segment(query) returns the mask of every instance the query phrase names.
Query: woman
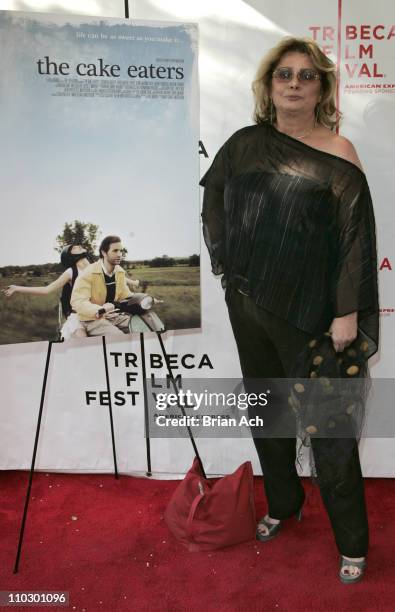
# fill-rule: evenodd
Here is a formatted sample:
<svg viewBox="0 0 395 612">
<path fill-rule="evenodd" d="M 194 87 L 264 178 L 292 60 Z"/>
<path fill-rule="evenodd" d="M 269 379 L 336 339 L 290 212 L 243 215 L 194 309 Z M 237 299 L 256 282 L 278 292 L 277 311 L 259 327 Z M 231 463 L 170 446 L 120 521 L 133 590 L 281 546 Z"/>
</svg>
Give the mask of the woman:
<svg viewBox="0 0 395 612">
<path fill-rule="evenodd" d="M 368 184 L 354 147 L 348 140 L 334 132 L 339 116 L 335 104 L 335 66 L 310 39 L 286 37 L 262 59 L 253 86 L 256 124 L 237 131 L 221 148 L 201 183 L 205 188 L 202 217 L 205 240 L 210 253 L 213 273 L 224 274 L 225 295 L 244 379 L 288 378 L 297 358 L 316 334 L 331 333 L 334 351 L 340 353 L 358 337 L 364 338 L 367 358 L 376 353 L 378 345 L 378 320 L 377 263 L 374 219 Z M 321 493 L 330 519 L 341 558 L 340 579 L 348 584 L 362 579 L 368 545 L 368 528 L 362 477 L 356 440 L 348 438 L 342 440 L 310 439 Z M 257 527 L 257 539 L 267 541 L 279 533 L 281 519 L 300 514 L 305 494 L 295 469 L 296 437 L 253 438 L 262 468 L 269 511 Z M 331 456 L 345 457 L 341 465 L 332 463 Z"/>
<path fill-rule="evenodd" d="M 88 258 L 86 249 L 80 245 L 66 245 L 61 252 L 61 263 L 66 269 L 58 278 L 46 286 L 32 287 L 13 285 L 8 286 L 3 292 L 8 298 L 17 293 L 21 293 L 40 296 L 45 296 L 62 289 L 61 300 L 62 311 L 66 321 L 61 330 L 61 336 L 65 339 L 72 337 L 85 337 L 87 335 L 76 314 L 72 312 L 70 300 L 72 289 L 79 272 L 88 266 L 90 262 Z"/>
</svg>

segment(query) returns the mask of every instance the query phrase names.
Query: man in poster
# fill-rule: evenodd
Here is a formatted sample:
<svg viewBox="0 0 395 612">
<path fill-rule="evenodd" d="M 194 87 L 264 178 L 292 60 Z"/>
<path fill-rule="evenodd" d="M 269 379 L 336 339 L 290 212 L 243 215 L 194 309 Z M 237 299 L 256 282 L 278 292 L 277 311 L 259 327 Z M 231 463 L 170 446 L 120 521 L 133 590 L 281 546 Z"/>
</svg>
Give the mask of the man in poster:
<svg viewBox="0 0 395 612">
<path fill-rule="evenodd" d="M 115 309 L 114 302 L 118 302 L 131 296 L 131 293 L 127 285 L 125 272 L 120 265 L 122 258 L 122 246 L 120 237 L 111 235 L 104 238 L 99 248 L 100 259 L 87 267 L 77 279 L 74 286 L 71 298 L 71 304 L 73 309 L 78 315 L 86 331 L 88 336 L 119 335 L 129 332 L 130 315 L 120 313 Z"/>
</svg>

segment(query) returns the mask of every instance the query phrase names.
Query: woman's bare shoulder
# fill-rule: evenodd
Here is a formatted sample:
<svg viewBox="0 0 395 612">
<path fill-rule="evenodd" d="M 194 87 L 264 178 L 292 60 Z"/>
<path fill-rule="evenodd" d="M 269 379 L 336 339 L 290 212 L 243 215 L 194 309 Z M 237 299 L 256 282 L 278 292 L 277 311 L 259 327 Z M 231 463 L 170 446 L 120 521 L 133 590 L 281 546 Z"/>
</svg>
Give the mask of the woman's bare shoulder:
<svg viewBox="0 0 395 612">
<path fill-rule="evenodd" d="M 359 169 L 363 171 L 363 168 L 355 148 L 351 141 L 345 137 L 335 133 L 321 125 L 320 130 L 316 137 L 320 140 L 321 147 L 320 148 L 325 151 L 332 154 L 345 159 L 350 162 L 356 165 Z"/>
</svg>

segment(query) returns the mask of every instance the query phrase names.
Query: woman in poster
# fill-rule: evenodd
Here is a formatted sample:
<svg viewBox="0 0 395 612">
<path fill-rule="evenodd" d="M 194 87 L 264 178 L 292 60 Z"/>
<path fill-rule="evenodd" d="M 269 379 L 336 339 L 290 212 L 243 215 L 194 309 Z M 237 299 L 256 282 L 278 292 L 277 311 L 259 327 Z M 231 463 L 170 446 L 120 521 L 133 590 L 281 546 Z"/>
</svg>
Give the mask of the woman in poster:
<svg viewBox="0 0 395 612">
<path fill-rule="evenodd" d="M 254 125 L 240 129 L 224 143 L 201 182 L 205 188 L 202 217 L 205 240 L 210 253 L 213 273 L 224 275 L 225 295 L 244 379 L 288 378 L 303 351 L 321 335 L 331 344 L 332 361 L 338 363 L 358 340 L 366 362 L 378 349 L 378 316 L 377 263 L 374 216 L 368 184 L 353 145 L 335 132 L 340 117 L 335 104 L 336 78 L 334 65 L 311 39 L 286 37 L 261 60 L 253 88 L 255 102 Z M 343 583 L 355 583 L 363 577 L 368 547 L 368 526 L 357 440 L 353 437 L 338 439 L 312 437 L 310 441 L 315 472 L 340 555 L 340 578 Z M 300 514 L 305 496 L 295 467 L 296 437 L 254 438 L 264 478 L 269 513 L 258 524 L 256 538 L 265 543 L 279 533 L 282 520 Z"/>
<path fill-rule="evenodd" d="M 67 339 L 71 337 L 86 337 L 87 335 L 76 314 L 72 312 L 70 300 L 72 289 L 79 272 L 86 268 L 90 263 L 88 258 L 86 249 L 80 245 L 66 245 L 61 252 L 61 263 L 66 269 L 57 279 L 45 286 L 34 287 L 30 286 L 10 285 L 2 291 L 8 298 L 17 293 L 41 296 L 46 296 L 62 289 L 61 300 L 62 311 L 66 321 L 61 329 L 61 334 L 62 338 Z"/>
</svg>

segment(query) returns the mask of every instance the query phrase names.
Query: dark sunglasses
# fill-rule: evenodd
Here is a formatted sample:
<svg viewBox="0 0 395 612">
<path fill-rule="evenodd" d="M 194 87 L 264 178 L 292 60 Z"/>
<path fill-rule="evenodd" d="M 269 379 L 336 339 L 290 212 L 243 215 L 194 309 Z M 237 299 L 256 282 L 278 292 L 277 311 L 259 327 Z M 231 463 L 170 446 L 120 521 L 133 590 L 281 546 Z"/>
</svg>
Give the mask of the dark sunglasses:
<svg viewBox="0 0 395 612">
<path fill-rule="evenodd" d="M 297 73 L 297 77 L 299 82 L 309 82 L 322 79 L 320 75 L 315 69 L 307 69 L 302 69 Z M 273 71 L 272 77 L 280 81 L 287 82 L 293 80 L 294 72 L 292 68 L 285 67 L 281 67 Z"/>
</svg>

